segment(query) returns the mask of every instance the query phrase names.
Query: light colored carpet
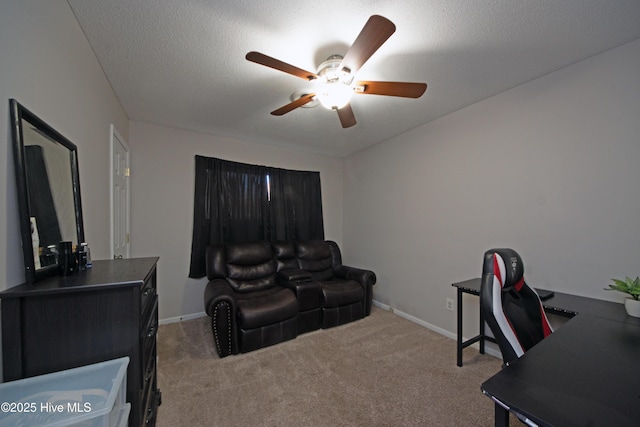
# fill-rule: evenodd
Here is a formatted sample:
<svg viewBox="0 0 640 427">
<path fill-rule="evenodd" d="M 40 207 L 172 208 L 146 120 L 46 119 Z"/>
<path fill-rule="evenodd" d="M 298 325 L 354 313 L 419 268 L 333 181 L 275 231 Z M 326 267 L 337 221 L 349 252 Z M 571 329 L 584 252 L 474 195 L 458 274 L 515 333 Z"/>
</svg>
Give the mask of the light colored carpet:
<svg viewBox="0 0 640 427">
<path fill-rule="evenodd" d="M 501 360 L 489 355 L 481 355 L 473 348 L 465 349 L 464 367 L 456 367 L 455 341 L 374 306 L 370 317 L 343 326 L 304 334 L 290 341 L 249 353 L 219 359 L 214 349 L 208 317 L 160 326 L 158 338 L 158 381 L 162 394 L 162 405 L 158 408 L 158 426 L 474 426 L 493 426 L 494 404 L 480 390 L 481 383 L 501 369 Z"/>
</svg>

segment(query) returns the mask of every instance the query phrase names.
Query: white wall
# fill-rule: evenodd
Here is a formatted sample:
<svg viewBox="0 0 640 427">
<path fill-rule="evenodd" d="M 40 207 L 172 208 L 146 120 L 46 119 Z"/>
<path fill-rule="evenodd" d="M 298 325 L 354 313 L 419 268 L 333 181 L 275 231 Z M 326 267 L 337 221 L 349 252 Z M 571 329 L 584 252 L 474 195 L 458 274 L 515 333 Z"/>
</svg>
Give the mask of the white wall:
<svg viewBox="0 0 640 427">
<path fill-rule="evenodd" d="M 22 283 L 24 278 L 9 119 L 8 98 L 15 98 L 78 146 L 85 233 L 95 259 L 108 258 L 110 245 L 109 166 L 109 126 L 112 122 L 131 147 L 132 171 L 132 256 L 159 256 L 160 316 L 164 318 L 182 316 L 203 311 L 202 300 L 204 285 L 202 281 L 187 279 L 192 223 L 194 154 L 225 158 L 231 160 L 293 169 L 321 171 L 326 238 L 342 241 L 342 160 L 269 146 L 137 123 L 130 125 L 136 131 L 129 134 L 129 122 L 66 1 L 12 0 L 3 4 L 0 16 L 0 103 L 0 133 L 6 141 L 0 156 L 0 208 L 3 213 L 0 225 L 0 290 Z"/>
<path fill-rule="evenodd" d="M 322 189 L 325 237 L 342 243 L 342 160 L 335 158 L 238 140 L 137 122 L 131 122 L 130 127 L 132 211 L 131 216 L 131 248 L 133 257 L 148 256 L 159 256 L 158 272 L 159 318 L 166 320 L 204 312 L 203 296 L 206 279 L 188 279 L 193 219 L 193 207 L 195 164 L 195 155 L 216 157 L 228 160 L 298 170 L 320 171 Z"/>
<path fill-rule="evenodd" d="M 62 0 L 9 0 L 2 3 L 0 14 L 0 131 L 0 255 L 0 291 L 24 282 L 24 270 L 21 246 L 9 116 L 9 99 L 14 98 L 78 146 L 81 189 L 86 239 L 90 243 L 95 258 L 107 257 L 109 252 L 109 126 L 112 122 L 124 136 L 128 136 L 128 119 L 115 96 L 66 1 Z"/>
<path fill-rule="evenodd" d="M 344 167 L 344 250 L 355 264 L 375 269 L 378 279 L 373 298 L 439 329 L 455 332 L 455 313 L 445 310 L 446 297 L 456 298 L 451 283 L 481 275 L 483 251 L 493 247 L 510 246 L 522 254 L 526 277 L 532 285 L 590 297 L 622 301 L 623 296 L 601 290 L 612 278 L 639 275 L 640 243 L 640 39 L 513 89 L 449 115 L 347 158 Z M 477 297 L 465 297 L 466 330 L 469 337 L 477 326 Z"/>
<path fill-rule="evenodd" d="M 0 223 L 0 239 L 2 243 L 0 261 L 0 290 L 19 284 L 24 278 L 19 227 L 9 117 L 8 98 L 14 98 L 78 146 L 81 190 L 86 240 L 90 243 L 94 259 L 109 257 L 109 126 L 112 122 L 124 137 L 128 137 L 128 119 L 113 92 L 96 58 L 66 1 L 11 0 L 3 2 L 0 18 L 0 115 L 0 134 L 3 140 L 0 159 L 0 209 L 3 219 Z"/>
<path fill-rule="evenodd" d="M 109 257 L 109 123 L 113 123 L 132 148 L 132 256 L 159 255 L 160 316 L 165 319 L 201 312 L 204 281 L 187 279 L 192 225 L 194 158 L 196 154 L 278 167 L 321 171 L 326 237 L 339 241 L 347 264 L 374 269 L 378 276 L 374 298 L 446 331 L 455 331 L 455 314 L 445 310 L 445 299 L 456 295 L 450 283 L 480 275 L 482 252 L 493 246 L 512 246 L 524 256 L 527 279 L 535 285 L 604 299 L 621 300 L 622 296 L 601 291 L 611 277 L 636 276 L 640 249 L 640 168 L 636 165 L 640 155 L 640 41 L 636 41 L 564 69 L 464 109 L 343 160 L 252 143 L 128 121 L 65 0 L 10 0 L 3 3 L 0 23 L 0 133 L 6 141 L 0 160 L 0 290 L 16 285 L 24 279 L 9 126 L 8 98 L 15 98 L 78 145 L 86 237 L 96 259 Z M 466 312 L 474 313 L 478 299 L 465 298 Z"/>
</svg>

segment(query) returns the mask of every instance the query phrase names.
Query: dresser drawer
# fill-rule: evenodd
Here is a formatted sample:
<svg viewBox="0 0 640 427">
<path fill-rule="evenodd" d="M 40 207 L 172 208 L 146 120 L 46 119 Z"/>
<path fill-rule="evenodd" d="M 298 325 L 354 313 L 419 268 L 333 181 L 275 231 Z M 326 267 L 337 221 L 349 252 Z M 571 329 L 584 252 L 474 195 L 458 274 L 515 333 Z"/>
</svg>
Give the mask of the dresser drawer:
<svg viewBox="0 0 640 427">
<path fill-rule="evenodd" d="M 144 371 L 143 386 L 141 390 L 141 400 L 143 403 L 142 407 L 143 407 L 142 419 L 147 418 L 150 412 L 155 409 L 154 404 L 154 396 L 156 396 L 156 374 L 155 351 L 154 347 L 150 358 L 147 362 Z"/>
<path fill-rule="evenodd" d="M 155 426 L 157 413 L 157 409 L 159 405 L 159 392 L 154 390 L 150 388 L 147 395 L 144 398 L 145 404 L 144 409 L 144 413 L 140 415 L 143 422 L 142 426 Z"/>
<path fill-rule="evenodd" d="M 144 282 L 144 286 L 141 289 L 141 314 L 146 313 L 150 306 L 153 301 L 156 294 L 155 272 Z"/>
<path fill-rule="evenodd" d="M 142 381 L 142 388 L 144 391 L 143 395 L 146 395 L 149 387 L 153 385 L 156 375 L 156 356 L 155 345 L 145 362 L 142 372 L 143 376 Z"/>
<path fill-rule="evenodd" d="M 156 338 L 158 327 L 158 306 L 157 297 L 155 297 L 153 301 L 152 310 L 150 310 L 149 315 L 140 332 L 140 340 L 142 347 L 142 360 L 143 362 L 147 360 L 155 346 Z"/>
</svg>

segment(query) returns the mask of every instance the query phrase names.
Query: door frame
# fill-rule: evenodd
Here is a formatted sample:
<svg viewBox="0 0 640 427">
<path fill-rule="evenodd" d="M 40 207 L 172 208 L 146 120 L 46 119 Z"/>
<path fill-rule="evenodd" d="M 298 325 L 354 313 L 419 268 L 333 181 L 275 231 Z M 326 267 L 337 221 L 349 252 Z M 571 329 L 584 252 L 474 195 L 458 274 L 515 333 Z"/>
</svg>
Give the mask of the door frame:
<svg viewBox="0 0 640 427">
<path fill-rule="evenodd" d="M 114 259 L 115 253 L 114 234 L 115 228 L 114 205 L 115 205 L 114 196 L 114 144 L 119 143 L 126 151 L 126 160 L 125 158 L 126 167 L 130 169 L 130 149 L 128 144 L 125 140 L 119 133 L 112 123 L 110 126 L 110 173 L 109 171 L 110 204 L 110 258 Z M 126 207 L 125 216 L 126 232 L 129 237 L 126 246 L 126 258 L 130 258 L 130 213 L 131 209 L 130 202 L 130 179 L 126 179 Z"/>
</svg>

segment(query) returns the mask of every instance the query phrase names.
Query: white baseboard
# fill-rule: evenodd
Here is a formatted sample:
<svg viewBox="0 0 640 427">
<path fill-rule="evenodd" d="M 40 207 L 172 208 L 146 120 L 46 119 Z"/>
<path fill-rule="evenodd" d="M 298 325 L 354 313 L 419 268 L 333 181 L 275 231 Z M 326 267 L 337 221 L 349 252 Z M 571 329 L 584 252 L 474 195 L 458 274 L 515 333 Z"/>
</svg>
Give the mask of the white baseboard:
<svg viewBox="0 0 640 427">
<path fill-rule="evenodd" d="M 457 340 L 457 335 L 451 332 L 427 322 L 414 316 L 408 314 L 373 299 L 373 304 L 378 307 L 395 314 L 412 322 L 438 333 L 453 340 Z M 162 325 L 180 322 L 199 318 L 207 316 L 206 312 L 200 312 L 191 314 L 169 318 L 159 320 L 159 324 Z M 485 353 L 486 353 L 498 358 L 502 358 L 500 351 L 485 346 Z M 474 343 L 472 347 L 479 349 L 478 344 Z M 465 341 L 467 338 L 463 338 Z"/>
<path fill-rule="evenodd" d="M 385 304 L 383 304 L 373 299 L 373 304 L 379 307 L 391 312 L 412 322 L 445 336 L 452 339 L 457 339 L 457 335 L 450 332 L 446 330 L 424 321 L 424 320 L 418 318 L 403 312 Z"/>
<path fill-rule="evenodd" d="M 383 303 L 373 300 L 373 304 L 376 306 L 393 313 L 412 322 L 431 330 L 444 336 L 457 341 L 457 334 L 451 332 L 437 326 L 436 326 L 416 317 L 403 312 Z M 485 353 L 500 359 L 502 358 L 500 351 L 489 347 L 485 345 Z M 479 350 L 479 343 L 475 343 L 470 346 Z M 465 341 L 469 338 L 463 337 L 463 341 Z"/>
<path fill-rule="evenodd" d="M 162 325 L 174 323 L 190 320 L 199 318 L 207 316 L 206 312 L 198 312 L 200 313 L 195 313 L 181 316 L 163 319 L 159 319 L 159 325 Z"/>
</svg>

